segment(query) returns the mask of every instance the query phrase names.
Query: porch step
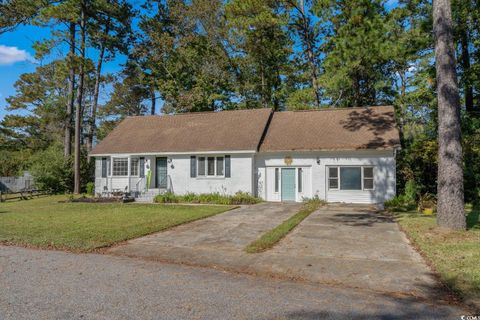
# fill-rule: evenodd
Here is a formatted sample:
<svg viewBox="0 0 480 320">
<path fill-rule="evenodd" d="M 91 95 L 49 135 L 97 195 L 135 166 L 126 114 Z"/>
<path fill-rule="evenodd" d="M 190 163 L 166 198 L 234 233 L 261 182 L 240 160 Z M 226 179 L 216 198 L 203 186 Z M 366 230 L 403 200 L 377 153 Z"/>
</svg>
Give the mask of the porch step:
<svg viewBox="0 0 480 320">
<path fill-rule="evenodd" d="M 166 192 L 166 190 L 160 189 L 153 189 L 155 190 L 150 190 L 142 192 L 135 198 L 135 201 L 141 203 L 152 203 L 154 202 L 154 198 L 158 195 Z"/>
</svg>

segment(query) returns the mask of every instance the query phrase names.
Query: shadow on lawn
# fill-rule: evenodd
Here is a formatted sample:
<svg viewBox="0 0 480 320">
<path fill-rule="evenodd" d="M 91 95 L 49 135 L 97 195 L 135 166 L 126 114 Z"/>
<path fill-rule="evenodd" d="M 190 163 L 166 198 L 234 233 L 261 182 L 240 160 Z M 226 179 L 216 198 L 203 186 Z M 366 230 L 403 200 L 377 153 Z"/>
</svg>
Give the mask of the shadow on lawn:
<svg viewBox="0 0 480 320">
<path fill-rule="evenodd" d="M 480 201 L 478 201 L 473 204 L 471 212 L 467 215 L 467 229 L 480 229 L 480 220 L 479 222 L 480 214 Z"/>
</svg>

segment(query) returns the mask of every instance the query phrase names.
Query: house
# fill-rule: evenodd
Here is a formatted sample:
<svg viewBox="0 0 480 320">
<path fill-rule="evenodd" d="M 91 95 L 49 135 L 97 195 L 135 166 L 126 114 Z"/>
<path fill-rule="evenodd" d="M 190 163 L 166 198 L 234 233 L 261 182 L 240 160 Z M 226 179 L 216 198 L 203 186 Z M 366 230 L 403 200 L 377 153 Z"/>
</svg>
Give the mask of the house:
<svg viewBox="0 0 480 320">
<path fill-rule="evenodd" d="M 393 106 L 371 107 L 275 112 L 269 109 L 258 109 L 192 113 L 173 115 L 127 117 L 91 151 L 90 156 L 96 159 L 95 181 L 96 193 L 100 194 L 105 190 L 127 190 L 138 196 L 169 191 L 177 194 L 218 192 L 232 195 L 238 191 L 248 192 L 269 201 L 296 201 L 317 196 L 330 202 L 365 203 L 382 203 L 396 195 L 395 155 L 400 146 L 398 130 L 396 126 Z"/>
</svg>

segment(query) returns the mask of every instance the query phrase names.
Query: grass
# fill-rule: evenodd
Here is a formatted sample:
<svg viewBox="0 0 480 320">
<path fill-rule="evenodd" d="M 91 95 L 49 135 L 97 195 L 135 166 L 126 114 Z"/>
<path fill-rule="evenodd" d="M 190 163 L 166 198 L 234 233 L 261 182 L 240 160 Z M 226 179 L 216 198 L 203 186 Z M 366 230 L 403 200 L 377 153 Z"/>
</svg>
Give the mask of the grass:
<svg viewBox="0 0 480 320">
<path fill-rule="evenodd" d="M 13 201 L 0 204 L 0 243 L 43 248 L 49 248 L 82 252 L 87 252 L 95 249 L 112 245 L 116 243 L 166 229 L 181 224 L 208 217 L 235 208 L 231 206 L 199 206 L 130 204 L 112 203 L 99 204 L 89 203 L 59 203 L 60 200 L 66 200 L 67 196 L 49 196 L 25 201 Z"/>
<path fill-rule="evenodd" d="M 270 230 L 265 233 L 258 239 L 249 244 L 244 250 L 248 253 L 257 253 L 265 251 L 271 248 L 283 238 L 301 222 L 313 212 L 320 207 L 324 203 L 320 200 L 311 200 L 304 203 L 301 209 L 295 214 L 273 229 Z"/>
<path fill-rule="evenodd" d="M 467 231 L 451 231 L 436 227 L 436 221 L 434 216 L 428 216 L 412 211 L 408 212 L 396 213 L 399 224 L 404 231 L 439 275 L 442 281 L 461 297 L 466 301 L 480 307 L 480 223 L 479 219 L 480 207 L 478 205 L 472 208 L 467 206 L 468 217 L 467 215 Z"/>
</svg>

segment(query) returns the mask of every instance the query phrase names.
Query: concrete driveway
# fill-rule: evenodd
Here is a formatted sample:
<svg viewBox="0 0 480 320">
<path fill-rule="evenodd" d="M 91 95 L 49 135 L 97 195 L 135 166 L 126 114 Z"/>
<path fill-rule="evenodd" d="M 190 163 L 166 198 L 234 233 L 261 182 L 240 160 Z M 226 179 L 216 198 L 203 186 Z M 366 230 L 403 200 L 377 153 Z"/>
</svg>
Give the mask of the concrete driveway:
<svg viewBox="0 0 480 320">
<path fill-rule="evenodd" d="M 108 253 L 198 266 L 211 267 L 231 271 L 265 275 L 302 280 L 353 288 L 359 288 L 397 295 L 417 296 L 429 299 L 438 299 L 438 284 L 422 259 L 412 248 L 396 223 L 388 217 L 363 206 L 351 206 L 331 205 L 323 207 L 312 214 L 271 250 L 257 254 L 247 254 L 243 250 L 247 244 L 256 239 L 264 232 L 274 227 L 298 211 L 300 204 L 285 204 L 263 203 L 258 205 L 243 207 L 226 213 L 177 227 L 167 231 L 132 240 L 123 245 L 111 248 Z"/>
</svg>

